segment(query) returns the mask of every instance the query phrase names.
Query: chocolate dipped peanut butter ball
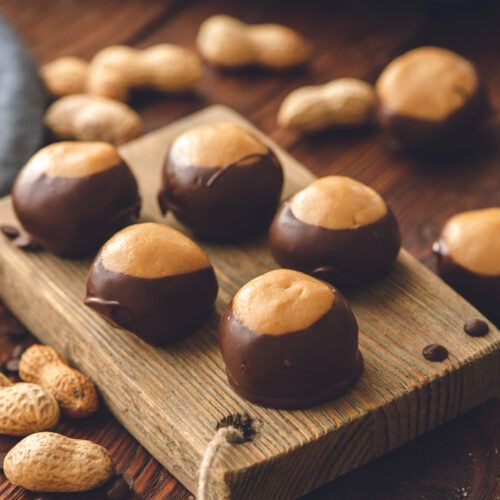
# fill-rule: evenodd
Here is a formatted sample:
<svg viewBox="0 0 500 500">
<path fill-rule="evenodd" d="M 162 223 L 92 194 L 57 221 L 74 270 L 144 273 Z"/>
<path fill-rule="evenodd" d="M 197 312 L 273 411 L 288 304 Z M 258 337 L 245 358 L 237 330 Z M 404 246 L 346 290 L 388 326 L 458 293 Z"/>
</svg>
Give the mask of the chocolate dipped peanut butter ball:
<svg viewBox="0 0 500 500">
<path fill-rule="evenodd" d="M 282 203 L 270 228 L 269 241 L 273 255 L 278 263 L 283 267 L 295 269 L 328 281 L 336 286 L 355 286 L 369 283 L 389 273 L 400 249 L 401 239 L 398 224 L 391 210 L 381 196 L 371 188 L 353 179 L 342 176 L 328 176 L 317 180 Z"/>
<path fill-rule="evenodd" d="M 105 142 L 59 142 L 48 146 L 37 152 L 24 167 L 16 178 L 12 193 L 12 198 L 14 210 L 22 226 L 33 240 L 55 254 L 65 257 L 83 257 L 95 252 L 113 233 L 136 220 L 140 211 L 141 201 L 136 180 L 128 166 L 120 157 L 115 147 Z"/>
<path fill-rule="evenodd" d="M 454 289 L 477 307 L 494 321 L 500 324 L 500 207 L 496 207 L 462 212 L 451 217 L 445 225 L 438 241 L 434 244 L 433 249 L 437 257 L 437 267 L 439 275 Z"/>
<path fill-rule="evenodd" d="M 158 223 L 143 223 L 130 226 L 115 234 L 101 249 L 92 264 L 88 276 L 85 304 L 96 311 L 114 325 L 133 332 L 150 344 L 163 345 L 195 331 L 205 320 L 212 310 L 218 291 L 217 279 L 207 255 L 197 244 L 173 228 Z"/>
<path fill-rule="evenodd" d="M 256 404 L 278 408 L 304 408 L 336 398 L 351 388 L 361 375 L 364 361 L 358 348 L 358 324 L 346 300 L 340 292 L 325 282 L 294 270 L 278 269 L 267 273 L 249 282 L 238 291 L 222 316 L 219 328 L 219 341 L 230 384 L 239 395 Z"/>
<path fill-rule="evenodd" d="M 383 71 L 375 85 L 379 104 L 378 115 L 380 123 L 387 133 L 391 143 L 397 147 L 410 150 L 431 151 L 453 149 L 470 143 L 479 123 L 486 115 L 489 108 L 486 93 L 475 68 L 471 62 L 450 50 L 429 46 L 412 50 L 394 59 Z"/>
<path fill-rule="evenodd" d="M 196 235 L 205 239 L 215 241 L 231 241 L 253 236 L 267 229 L 278 206 L 283 183 L 283 173 L 277 157 L 264 143 L 244 128 L 234 123 L 217 123 L 194 127 L 181 135 L 173 143 L 167 156 L 162 175 L 162 186 L 159 196 L 159 203 L 163 214 L 170 210 L 178 219 L 193 230 Z"/>
</svg>

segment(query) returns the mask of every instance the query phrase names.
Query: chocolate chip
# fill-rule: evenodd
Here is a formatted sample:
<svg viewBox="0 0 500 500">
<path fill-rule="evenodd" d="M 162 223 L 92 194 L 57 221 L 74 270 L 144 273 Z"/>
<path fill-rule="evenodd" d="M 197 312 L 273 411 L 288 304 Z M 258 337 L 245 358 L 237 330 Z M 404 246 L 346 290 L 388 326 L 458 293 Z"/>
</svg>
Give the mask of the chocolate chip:
<svg viewBox="0 0 500 500">
<path fill-rule="evenodd" d="M 423 356 L 428 360 L 434 362 L 438 362 L 443 361 L 448 358 L 448 350 L 443 346 L 439 344 L 430 344 L 425 347 L 422 351 Z"/>
<path fill-rule="evenodd" d="M 106 498 L 114 500 L 119 500 L 128 499 L 130 496 L 130 488 L 127 482 L 123 476 L 118 476 L 114 478 L 106 488 L 105 493 Z"/>
<path fill-rule="evenodd" d="M 17 373 L 19 370 L 19 358 L 10 358 L 5 364 L 5 369 L 10 373 Z"/>
<path fill-rule="evenodd" d="M 16 345 L 15 345 L 11 353 L 11 359 L 19 359 L 25 350 L 26 350 L 26 346 L 23 344 L 18 344 Z"/>
<path fill-rule="evenodd" d="M 9 313 L 4 317 L 0 318 L 0 334 L 3 334 L 18 338 L 22 338 L 27 336 L 29 332 L 27 330 L 15 317 Z"/>
<path fill-rule="evenodd" d="M 130 489 L 132 489 L 134 484 L 134 477 L 128 474 L 123 474 L 122 476 L 125 481 Z"/>
<path fill-rule="evenodd" d="M 13 244 L 17 247 L 25 251 L 32 252 L 36 252 L 42 249 L 41 245 L 35 242 L 30 236 L 22 234 L 13 240 Z"/>
<path fill-rule="evenodd" d="M 481 337 L 486 335 L 489 331 L 489 327 L 487 323 L 482 320 L 478 319 L 473 319 L 466 322 L 464 326 L 464 330 L 469 336 L 476 337 Z"/>
<path fill-rule="evenodd" d="M 7 238 L 12 239 L 17 238 L 20 234 L 19 230 L 14 226 L 5 224 L 0 226 L 0 230 Z"/>
</svg>

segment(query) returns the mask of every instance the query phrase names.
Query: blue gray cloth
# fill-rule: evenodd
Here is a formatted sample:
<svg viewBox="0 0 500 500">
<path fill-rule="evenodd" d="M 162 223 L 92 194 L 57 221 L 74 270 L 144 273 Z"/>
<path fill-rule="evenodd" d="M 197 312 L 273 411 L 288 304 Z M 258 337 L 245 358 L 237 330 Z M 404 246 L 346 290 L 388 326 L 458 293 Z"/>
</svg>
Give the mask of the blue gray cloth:
<svg viewBox="0 0 500 500">
<path fill-rule="evenodd" d="M 44 139 L 43 115 L 47 100 L 46 94 L 39 78 L 36 65 L 31 57 L 20 41 L 13 29 L 0 16 L 0 195 L 4 195 L 10 192 L 12 183 L 18 171 L 41 145 Z"/>
</svg>

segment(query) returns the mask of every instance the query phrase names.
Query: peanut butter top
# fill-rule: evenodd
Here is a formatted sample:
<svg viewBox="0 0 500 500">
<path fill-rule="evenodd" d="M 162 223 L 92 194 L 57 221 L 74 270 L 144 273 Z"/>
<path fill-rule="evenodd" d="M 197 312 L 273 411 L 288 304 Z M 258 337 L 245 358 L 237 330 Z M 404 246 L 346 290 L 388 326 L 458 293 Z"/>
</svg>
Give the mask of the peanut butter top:
<svg viewBox="0 0 500 500">
<path fill-rule="evenodd" d="M 211 267 L 209 259 L 203 250 L 193 241 L 178 231 L 166 225 L 155 223 L 142 223 L 130 226 L 115 234 L 102 248 L 97 258 L 107 270 L 139 278 L 157 278 L 188 273 Z"/>
<path fill-rule="evenodd" d="M 280 335 L 308 328 L 320 319 L 333 305 L 335 298 L 335 290 L 324 282 L 303 273 L 286 269 L 278 269 L 267 273 L 252 280 L 241 288 L 234 297 L 232 304 L 233 312 L 238 320 L 245 326 L 252 331 L 259 334 Z"/>
<path fill-rule="evenodd" d="M 372 223 L 382 218 L 387 212 L 387 205 L 381 196 L 371 188 L 351 178 L 342 176 L 329 176 L 318 179 L 304 189 L 295 194 L 289 201 L 293 215 L 302 222 L 328 229 L 352 229 Z"/>
<path fill-rule="evenodd" d="M 170 151 L 170 156 L 177 163 L 185 166 L 206 167 L 217 167 L 224 168 L 246 157 L 254 155 L 264 155 L 268 153 L 269 149 L 263 142 L 241 126 L 234 123 L 218 123 L 198 126 L 180 135 L 174 142 Z M 243 162 L 242 166 L 248 163 Z"/>
<path fill-rule="evenodd" d="M 449 254 L 453 260 L 463 267 L 473 272 L 486 275 L 495 276 L 500 276 L 500 207 L 495 207 L 459 213 L 450 218 L 443 231 L 443 241 Z"/>
<path fill-rule="evenodd" d="M 74 178 L 93 175 L 115 166 L 121 162 L 121 160 L 116 149 L 113 145 L 103 142 L 77 142 L 65 141 L 52 144 L 41 149 L 28 161 L 23 170 L 24 175 L 29 174 L 38 175 L 43 174 L 53 177 L 65 177 Z"/>
<path fill-rule="evenodd" d="M 383 71 L 376 84 L 376 93 L 383 107 L 395 114 L 431 121 L 439 121 L 445 119 L 464 105 L 476 91 L 478 86 L 478 77 L 473 65 L 466 59 L 451 51 L 436 47 L 422 47 L 410 51 L 394 59 Z"/>
</svg>

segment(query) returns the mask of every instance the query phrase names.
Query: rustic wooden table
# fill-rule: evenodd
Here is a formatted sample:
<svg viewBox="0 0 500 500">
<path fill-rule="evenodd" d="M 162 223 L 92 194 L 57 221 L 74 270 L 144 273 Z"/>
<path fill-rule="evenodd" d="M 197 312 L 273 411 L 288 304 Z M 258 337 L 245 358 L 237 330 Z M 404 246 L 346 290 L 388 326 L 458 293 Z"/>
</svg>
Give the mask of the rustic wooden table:
<svg viewBox="0 0 500 500">
<path fill-rule="evenodd" d="M 43 63 L 61 55 L 76 55 L 90 58 L 97 50 L 111 44 L 122 43 L 143 47 L 160 42 L 175 42 L 192 47 L 200 21 L 213 14 L 228 13 L 249 21 L 276 21 L 292 25 L 315 42 L 314 58 L 307 70 L 278 75 L 261 72 L 220 73 L 207 67 L 203 82 L 197 95 L 175 98 L 142 93 L 135 96 L 131 104 L 139 110 L 149 131 L 210 104 L 224 103 L 238 110 L 319 175 L 336 173 L 349 175 L 369 184 L 385 195 L 401 223 L 405 247 L 428 266 L 433 267 L 431 245 L 444 221 L 456 211 L 500 204 L 500 126 L 493 122 L 490 137 L 475 151 L 459 157 L 437 160 L 417 160 L 390 152 L 376 130 L 326 133 L 305 139 L 279 129 L 275 119 L 280 102 L 291 89 L 307 83 L 320 83 L 336 77 L 351 76 L 374 81 L 382 68 L 392 57 L 406 49 L 425 44 L 441 45 L 455 50 L 475 61 L 486 80 L 495 107 L 500 110 L 500 68 L 498 61 L 500 46 L 500 9 L 492 3 L 462 2 L 460 6 L 446 0 L 408 3 L 353 1 L 331 5 L 327 2 L 297 3 L 213 0 L 209 2 L 198 1 L 108 0 L 97 2 L 50 0 L 27 2 L 0 0 L 0 8 L 7 19 L 19 32 L 39 63 Z M 460 498 L 489 499 L 500 498 L 500 400 L 494 400 L 458 418 L 439 429 L 359 469 L 311 494 L 307 498 L 358 499 L 441 499 Z M 134 476 L 134 495 L 143 498 L 189 499 L 189 493 L 138 444 L 106 411 L 102 410 L 98 415 L 81 422 L 63 421 L 57 430 L 69 435 L 92 439 L 108 447 L 116 459 L 119 471 Z M 0 309 L 0 363 L 7 361 L 18 339 L 8 333 L 19 328 L 8 312 Z M 0 498 L 30 498 L 24 491 L 14 488 L 0 474 Z M 16 440 L 1 437 L 0 452 L 7 450 Z"/>
</svg>

